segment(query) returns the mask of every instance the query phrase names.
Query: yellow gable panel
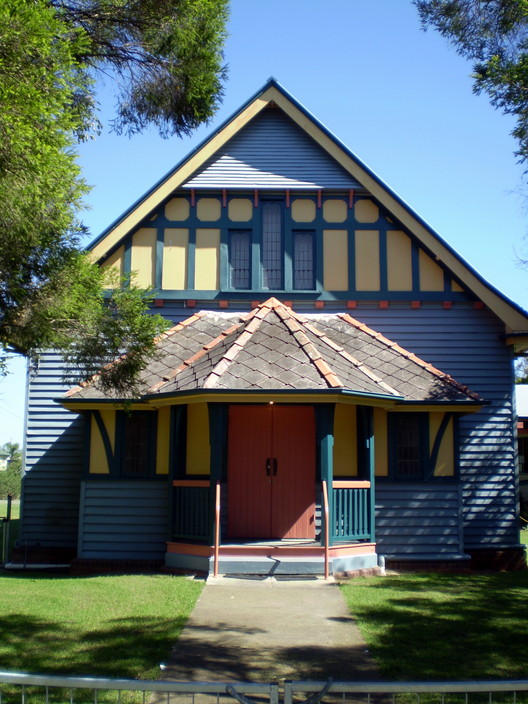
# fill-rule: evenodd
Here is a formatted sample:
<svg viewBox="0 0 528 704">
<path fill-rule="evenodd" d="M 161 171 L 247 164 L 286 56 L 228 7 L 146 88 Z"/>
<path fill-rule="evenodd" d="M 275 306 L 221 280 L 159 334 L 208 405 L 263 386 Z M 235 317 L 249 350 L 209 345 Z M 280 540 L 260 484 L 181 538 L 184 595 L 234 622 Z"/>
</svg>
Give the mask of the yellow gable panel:
<svg viewBox="0 0 528 704">
<path fill-rule="evenodd" d="M 348 205 L 345 200 L 331 199 L 326 199 L 323 204 L 323 219 L 329 223 L 340 223 L 346 221 L 348 213 Z"/>
<path fill-rule="evenodd" d="M 146 288 L 150 288 L 154 287 L 155 277 L 156 248 L 157 236 L 157 230 L 153 228 L 141 228 L 133 235 L 131 251 L 131 270 L 135 275 L 134 281 L 139 287 Z"/>
<path fill-rule="evenodd" d="M 387 266 L 388 290 L 393 291 L 411 291 L 413 287 L 412 276 L 412 245 L 410 237 L 401 231 L 387 231 Z"/>
<path fill-rule="evenodd" d="M 190 214 L 190 204 L 186 198 L 179 197 L 169 200 L 165 206 L 165 216 L 168 220 L 175 221 L 184 221 L 188 219 Z"/>
<path fill-rule="evenodd" d="M 366 199 L 362 199 L 355 202 L 354 211 L 355 218 L 358 222 L 365 223 L 375 223 L 379 218 L 379 208 L 370 200 Z"/>
<path fill-rule="evenodd" d="M 370 230 L 357 230 L 355 234 L 356 277 L 356 291 L 380 291 L 379 235 L 378 231 Z"/>
<path fill-rule="evenodd" d="M 292 219 L 296 222 L 311 222 L 315 221 L 316 211 L 315 203 L 313 201 L 304 199 L 294 199 L 291 204 L 291 213 Z"/>
<path fill-rule="evenodd" d="M 197 203 L 197 216 L 200 221 L 216 221 L 220 219 L 221 213 L 221 205 L 220 200 L 213 198 L 200 198 Z"/>
<path fill-rule="evenodd" d="M 419 253 L 420 289 L 422 291 L 444 291 L 444 274 L 442 269 L 421 249 Z"/>
<path fill-rule="evenodd" d="M 334 427 L 334 448 L 333 452 L 334 472 L 334 477 L 353 476 L 357 476 L 357 448 L 356 415 L 356 407 L 352 405 L 347 405 L 337 404 L 335 408 Z"/>
<path fill-rule="evenodd" d="M 246 198 L 232 198 L 228 204 L 228 216 L 231 221 L 236 222 L 249 222 L 253 216 L 253 205 L 251 200 Z"/>
<path fill-rule="evenodd" d="M 187 287 L 187 260 L 188 252 L 189 230 L 184 228 L 166 228 L 164 232 L 164 245 L 162 275 L 162 290 L 185 290 Z"/>
<path fill-rule="evenodd" d="M 348 230 L 323 230 L 323 252 L 324 268 L 323 275 L 324 279 L 323 284 L 324 289 L 328 291 L 347 291 L 349 286 L 348 279 Z"/>
<path fill-rule="evenodd" d="M 195 288 L 199 290 L 215 290 L 219 288 L 219 263 L 220 229 L 209 229 L 201 228 L 196 230 L 195 267 Z"/>
<path fill-rule="evenodd" d="M 107 258 L 105 262 L 101 265 L 102 269 L 107 269 L 116 272 L 118 276 L 123 276 L 123 268 L 124 246 L 121 246 L 112 254 Z M 108 282 L 108 288 L 113 287 L 112 282 Z"/>
</svg>

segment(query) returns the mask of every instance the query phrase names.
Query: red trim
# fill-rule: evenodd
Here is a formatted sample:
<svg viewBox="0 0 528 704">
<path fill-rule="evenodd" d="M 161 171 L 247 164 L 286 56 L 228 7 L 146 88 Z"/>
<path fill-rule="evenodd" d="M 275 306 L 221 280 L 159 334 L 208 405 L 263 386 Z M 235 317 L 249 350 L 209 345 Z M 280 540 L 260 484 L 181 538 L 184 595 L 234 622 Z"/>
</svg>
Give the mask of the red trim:
<svg viewBox="0 0 528 704">
<path fill-rule="evenodd" d="M 320 190 L 318 191 L 317 192 L 317 207 L 320 208 L 321 208 L 322 202 L 322 191 Z"/>
<path fill-rule="evenodd" d="M 257 189 L 255 189 L 254 192 L 254 207 L 258 207 L 259 203 L 259 193 Z"/>
<path fill-rule="evenodd" d="M 227 193 L 226 189 L 222 189 L 222 206 L 225 207 L 226 207 L 227 203 Z"/>
<path fill-rule="evenodd" d="M 353 208 L 354 202 L 354 191 L 355 190 L 351 189 L 349 191 L 349 203 L 348 205 L 350 209 Z"/>
<path fill-rule="evenodd" d="M 157 307 L 164 307 L 165 302 L 164 301 L 163 299 L 155 299 L 154 302 L 154 306 Z"/>
<path fill-rule="evenodd" d="M 385 300 L 381 300 L 383 301 L 379 301 L 379 308 L 382 309 L 388 309 L 389 307 L 389 301 Z"/>
<path fill-rule="evenodd" d="M 193 187 L 191 190 L 191 206 L 193 206 L 194 207 L 196 203 L 195 193 L 195 189 Z"/>
<path fill-rule="evenodd" d="M 222 308 L 228 308 L 229 306 L 229 301 L 227 300 L 222 300 L 224 299 L 220 300 L 219 301 L 219 307 Z"/>
<path fill-rule="evenodd" d="M 411 301 L 411 308 L 414 309 L 419 309 L 421 306 L 421 301 Z"/>
<path fill-rule="evenodd" d="M 475 301 L 473 305 L 475 309 L 483 309 L 484 307 L 484 303 L 481 301 Z"/>
<path fill-rule="evenodd" d="M 443 309 L 447 309 L 447 310 L 451 309 L 453 305 L 452 301 L 444 301 L 442 304 Z"/>
<path fill-rule="evenodd" d="M 187 299 L 186 303 L 186 307 L 188 308 L 192 308 L 196 307 L 196 300 L 192 299 Z"/>
<path fill-rule="evenodd" d="M 348 301 L 347 304 L 347 308 L 349 309 L 353 309 L 357 308 L 357 301 Z"/>
<path fill-rule="evenodd" d="M 210 487 L 210 480 L 173 480 L 172 486 L 177 487 L 206 487 L 206 488 Z"/>
<path fill-rule="evenodd" d="M 325 302 L 320 300 L 316 300 L 318 301 L 315 301 L 315 308 L 318 309 L 323 309 L 325 306 Z"/>
<path fill-rule="evenodd" d="M 290 208 L 290 191 L 288 188 L 286 191 L 286 207 L 289 208 Z"/>
</svg>

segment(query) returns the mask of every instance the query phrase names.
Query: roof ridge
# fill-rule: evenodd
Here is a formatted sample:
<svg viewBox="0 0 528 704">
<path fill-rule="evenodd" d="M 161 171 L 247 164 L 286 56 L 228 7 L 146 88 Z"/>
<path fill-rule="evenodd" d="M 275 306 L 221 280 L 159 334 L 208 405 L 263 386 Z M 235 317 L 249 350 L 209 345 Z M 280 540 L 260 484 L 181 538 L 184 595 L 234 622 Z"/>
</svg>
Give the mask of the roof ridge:
<svg viewBox="0 0 528 704">
<path fill-rule="evenodd" d="M 378 340 L 387 347 L 395 351 L 404 357 L 437 377 L 441 380 L 449 384 L 461 392 L 475 400 L 481 401 L 482 400 L 479 394 L 471 390 L 466 386 L 457 381 L 451 376 L 432 365 L 388 338 L 346 313 L 341 313 L 337 315 L 346 322 L 377 340 Z"/>
<path fill-rule="evenodd" d="M 254 315 L 247 316 L 250 321 L 246 323 L 242 332 L 208 375 L 203 385 L 204 388 L 212 388 L 217 384 L 219 379 L 227 370 L 242 350 L 252 337 L 255 332 L 260 326 L 263 319 L 267 316 L 267 312 L 263 315 L 258 314 L 265 308 L 262 308 Z"/>
<path fill-rule="evenodd" d="M 158 382 L 148 389 L 150 393 L 158 391 L 167 383 L 173 381 L 178 374 L 191 366 L 197 361 L 203 358 L 213 348 L 225 340 L 226 337 L 232 334 L 244 324 L 240 322 L 234 324 L 222 332 L 215 338 L 201 347 L 201 349 L 185 360 L 167 374 L 162 376 L 162 380 Z"/>
<path fill-rule="evenodd" d="M 297 320 L 292 310 L 286 306 L 282 306 L 287 310 L 275 310 L 276 314 L 280 317 L 298 343 L 300 347 L 310 361 L 316 368 L 320 375 L 329 386 L 335 388 L 343 388 L 345 386 L 316 348 L 302 329 L 302 324 Z"/>
<path fill-rule="evenodd" d="M 304 325 L 311 333 L 316 335 L 322 342 L 330 347 L 348 362 L 352 364 L 358 370 L 385 390 L 397 396 L 402 395 L 363 363 L 358 360 L 345 350 L 342 346 L 335 342 L 324 333 L 317 328 L 311 321 L 305 319 Z"/>
</svg>

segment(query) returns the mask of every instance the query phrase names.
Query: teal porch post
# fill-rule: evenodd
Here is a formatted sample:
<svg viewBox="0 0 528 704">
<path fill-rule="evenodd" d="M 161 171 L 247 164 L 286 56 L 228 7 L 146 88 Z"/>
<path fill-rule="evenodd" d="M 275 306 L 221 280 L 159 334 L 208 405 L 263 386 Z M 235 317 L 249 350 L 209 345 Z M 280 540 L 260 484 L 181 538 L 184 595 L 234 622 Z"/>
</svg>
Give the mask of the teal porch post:
<svg viewBox="0 0 528 704">
<path fill-rule="evenodd" d="M 315 408 L 317 447 L 317 467 L 320 480 L 327 482 L 328 494 L 330 527 L 329 536 L 325 536 L 324 505 L 322 505 L 321 529 L 321 533 L 324 543 L 327 539 L 329 545 L 333 543 L 333 532 L 331 528 L 331 518 L 333 514 L 332 486 L 333 478 L 333 458 L 334 436 L 334 422 L 335 404 L 317 404 Z"/>
<path fill-rule="evenodd" d="M 369 500 L 369 506 L 370 518 L 369 522 L 370 530 L 370 541 L 375 543 L 375 450 L 374 427 L 373 408 L 364 406 L 358 406 L 358 457 L 359 471 L 362 476 L 370 481 Z"/>
<path fill-rule="evenodd" d="M 210 459 L 210 474 L 211 520 L 210 524 L 211 528 L 211 541 L 213 540 L 215 513 L 215 493 L 217 481 L 224 481 L 227 473 L 227 443 L 228 405 L 224 403 L 208 403 L 209 427 Z"/>
</svg>

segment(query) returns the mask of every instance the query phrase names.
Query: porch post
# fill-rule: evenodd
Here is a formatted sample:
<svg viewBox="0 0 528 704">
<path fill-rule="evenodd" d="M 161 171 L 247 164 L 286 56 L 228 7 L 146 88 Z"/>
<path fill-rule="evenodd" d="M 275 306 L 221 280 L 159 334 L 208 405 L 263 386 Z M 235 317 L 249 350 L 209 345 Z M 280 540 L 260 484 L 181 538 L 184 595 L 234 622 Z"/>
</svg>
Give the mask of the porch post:
<svg viewBox="0 0 528 704">
<path fill-rule="evenodd" d="M 371 542 L 375 542 L 375 450 L 374 427 L 374 417 L 372 407 L 362 406 L 358 406 L 358 418 L 360 421 L 358 428 L 361 430 L 361 434 L 358 438 L 359 448 L 358 459 L 363 466 L 359 468 L 363 473 L 364 478 L 368 477 L 370 484 L 369 496 L 370 528 L 370 538 Z M 361 451 L 361 445 L 364 447 Z"/>
<path fill-rule="evenodd" d="M 227 447 L 227 426 L 228 408 L 227 404 L 221 403 L 208 403 L 209 425 L 210 461 L 210 473 L 211 519 L 210 523 L 211 529 L 211 542 L 214 537 L 216 492 L 216 484 L 225 479 L 226 469 Z"/>
<path fill-rule="evenodd" d="M 327 481 L 328 491 L 329 515 L 333 516 L 333 493 L 332 489 L 333 477 L 333 457 L 334 435 L 334 420 L 335 404 L 315 404 L 317 446 L 318 451 L 317 464 L 321 481 Z M 324 541 L 333 544 L 333 537 L 331 529 L 329 536 L 325 535 L 324 526 L 324 516 L 322 516 L 321 527 L 321 531 Z"/>
</svg>

